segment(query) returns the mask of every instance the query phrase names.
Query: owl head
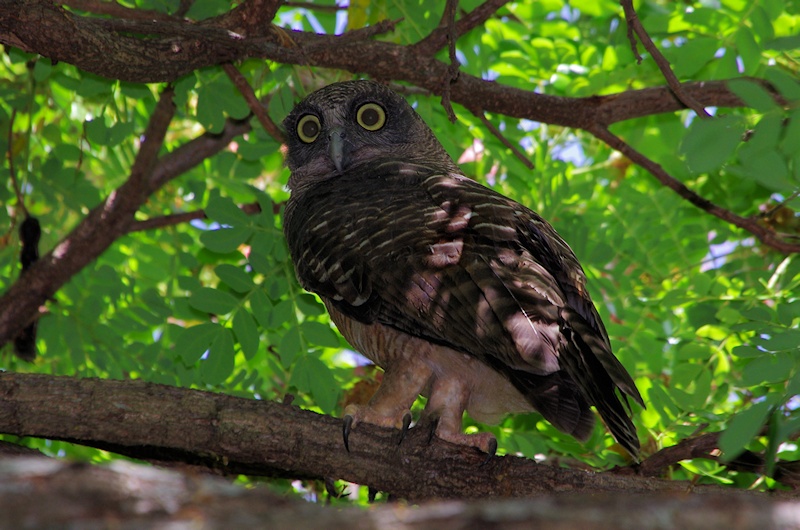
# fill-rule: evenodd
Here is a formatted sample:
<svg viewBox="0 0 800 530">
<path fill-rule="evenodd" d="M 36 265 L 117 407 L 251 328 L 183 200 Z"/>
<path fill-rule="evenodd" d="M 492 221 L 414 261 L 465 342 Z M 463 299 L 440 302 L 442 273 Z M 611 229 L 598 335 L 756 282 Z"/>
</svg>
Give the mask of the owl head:
<svg viewBox="0 0 800 530">
<path fill-rule="evenodd" d="M 385 86 L 371 80 L 358 80 L 331 84 L 311 94 L 296 106 L 283 122 L 286 133 L 288 150 L 287 163 L 292 175 L 289 182 L 290 189 L 335 177 L 368 164 L 378 164 L 384 161 L 395 160 L 425 165 L 444 172 L 457 172 L 458 168 L 421 118 L 402 97 Z"/>
</svg>

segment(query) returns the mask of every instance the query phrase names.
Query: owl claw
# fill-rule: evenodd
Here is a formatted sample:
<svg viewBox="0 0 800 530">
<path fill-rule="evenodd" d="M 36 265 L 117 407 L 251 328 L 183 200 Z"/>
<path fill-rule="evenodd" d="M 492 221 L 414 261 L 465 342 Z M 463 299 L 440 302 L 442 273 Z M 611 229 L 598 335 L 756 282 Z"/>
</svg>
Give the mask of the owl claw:
<svg viewBox="0 0 800 530">
<path fill-rule="evenodd" d="M 409 428 L 412 421 L 412 416 L 410 411 L 406 411 L 403 416 L 402 420 L 402 424 L 398 438 L 397 445 L 401 444 Z"/>
<path fill-rule="evenodd" d="M 343 421 L 343 431 L 342 429 L 344 445 L 348 453 L 350 452 L 349 445 L 349 438 L 354 420 L 353 416 L 348 414 L 344 416 Z"/>
<path fill-rule="evenodd" d="M 496 438 L 492 437 L 488 442 L 486 450 L 487 454 L 485 460 L 478 466 L 480 467 L 484 466 L 491 461 L 496 454 L 498 446 Z"/>
</svg>

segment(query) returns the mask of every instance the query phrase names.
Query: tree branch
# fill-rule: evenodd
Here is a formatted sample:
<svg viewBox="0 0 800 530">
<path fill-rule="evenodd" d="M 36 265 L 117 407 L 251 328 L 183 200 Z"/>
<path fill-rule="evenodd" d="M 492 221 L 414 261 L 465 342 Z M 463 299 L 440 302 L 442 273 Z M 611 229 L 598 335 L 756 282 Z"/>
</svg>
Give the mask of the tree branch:
<svg viewBox="0 0 800 530">
<path fill-rule="evenodd" d="M 503 136 L 500 130 L 486 117 L 484 112 L 477 110 L 479 111 L 471 111 L 496 138 L 504 145 L 511 150 L 514 155 L 530 170 L 535 169 L 535 166 L 522 150 L 516 145 Z"/>
<path fill-rule="evenodd" d="M 154 217 L 145 220 L 133 221 L 129 226 L 128 233 L 133 232 L 151 230 L 190 222 L 194 220 L 204 219 L 208 218 L 204 210 L 196 210 L 189 212 L 185 212 Z M 261 212 L 261 207 L 258 203 L 241 204 L 240 208 L 243 212 L 249 215 L 255 215 Z M 273 206 L 273 213 L 276 214 L 280 211 L 281 203 L 275 203 Z"/>
<path fill-rule="evenodd" d="M 223 69 L 243 96 L 249 107 L 267 133 L 277 142 L 281 144 L 286 141 L 282 132 L 269 116 L 266 108 L 258 99 L 253 89 L 249 84 L 246 79 L 236 67 L 231 64 L 223 64 Z"/>
<path fill-rule="evenodd" d="M 650 53 L 676 97 L 699 116 L 703 118 L 711 118 L 711 116 L 699 102 L 683 90 L 682 86 L 672 70 L 670 64 L 653 42 L 637 15 L 631 0 L 620 0 L 623 8 L 628 26 L 628 37 L 631 42 L 632 50 L 640 64 L 642 59 L 636 48 L 636 42 L 631 31 L 636 33 L 646 50 Z"/>
<path fill-rule="evenodd" d="M 404 46 L 396 43 L 364 40 L 376 31 L 371 27 L 337 36 L 280 30 L 262 21 L 267 17 L 262 13 L 258 19 L 262 25 L 248 25 L 248 34 L 241 28 L 242 9 L 251 5 L 248 1 L 227 15 L 196 24 L 187 21 L 175 22 L 170 38 L 137 39 L 105 28 L 100 20 L 68 13 L 44 0 L 26 0 L 8 4 L 0 4 L 0 42 L 75 65 L 82 69 L 110 78 L 136 82 L 159 82 L 170 81 L 201 67 L 223 64 L 250 57 L 259 57 L 284 63 L 342 69 L 386 80 L 404 80 L 440 96 L 444 93 L 441 80 L 447 78 L 449 66 L 425 53 L 426 46 Z M 620 94 L 582 98 L 557 97 L 504 86 L 462 72 L 450 87 L 451 101 L 490 112 L 563 126 L 586 129 L 593 124 L 609 125 L 620 121 L 683 109 L 685 105 L 666 87 L 624 92 Z M 742 106 L 741 100 L 720 81 L 682 84 L 682 90 L 705 106 Z M 479 16 L 469 19 L 472 24 L 496 10 L 501 2 L 485 2 Z M 756 81 L 774 95 L 774 89 L 761 81 Z M 47 31 L 30 32 L 30 27 L 45 27 Z M 378 29 L 387 30 L 392 23 Z"/>
<path fill-rule="evenodd" d="M 102 15 L 133 20 L 152 21 L 169 21 L 174 22 L 179 19 L 171 15 L 159 11 L 146 9 L 126 7 L 113 0 L 63 0 L 57 3 L 57 4 L 75 9 L 96 15 Z"/>
<path fill-rule="evenodd" d="M 161 140 L 174 110 L 169 89 L 163 95 L 152 117 L 128 180 L 97 207 L 60 243 L 54 249 L 39 260 L 0 297 L 0 346 L 9 341 L 22 329 L 38 317 L 38 309 L 62 286 L 74 275 L 103 252 L 120 236 L 128 232 L 135 213 L 150 195 L 170 180 L 185 172 L 228 145 L 233 138 L 250 130 L 249 122 L 229 120 L 220 134 L 204 134 L 156 160 L 154 158 L 161 146 Z"/>
<path fill-rule="evenodd" d="M 794 244 L 783 240 L 775 231 L 759 223 L 758 217 L 745 218 L 719 206 L 702 197 L 687 187 L 677 179 L 666 172 L 662 166 L 651 160 L 605 128 L 601 126 L 593 126 L 588 129 L 592 134 L 648 171 L 664 185 L 695 206 L 706 212 L 755 235 L 762 243 L 784 253 L 793 253 L 800 252 L 800 244 Z"/>
<path fill-rule="evenodd" d="M 800 524 L 797 500 L 775 498 L 756 492 L 728 491 L 723 494 L 681 495 L 672 492 L 626 495 L 588 493 L 538 496 L 534 499 L 474 500 L 426 502 L 410 507 L 404 503 L 391 502 L 374 505 L 367 510 L 338 503 L 335 507 L 323 506 L 320 498 L 316 503 L 277 493 L 264 485 L 245 487 L 222 478 L 194 472 L 180 472 L 120 461 L 108 466 L 87 465 L 37 456 L 3 457 L 0 475 L 3 490 L 0 496 L 0 512 L 7 528 L 106 528 L 113 524 L 114 528 L 324 528 L 328 530 L 352 530 L 382 528 L 397 530 L 416 530 L 478 528 L 542 528 L 596 530 L 612 528 L 679 528 L 683 530 L 722 528 L 733 530 L 762 530 L 766 527 L 795 528 Z"/>
<path fill-rule="evenodd" d="M 479 499 L 489 497 L 522 497 L 562 492 L 585 493 L 687 491 L 687 483 L 609 473 L 596 473 L 546 466 L 515 456 L 499 456 L 482 465 L 485 455 L 470 447 L 454 445 L 435 438 L 429 445 L 427 429 L 411 429 L 398 447 L 395 431 L 363 423 L 351 435 L 351 452 L 343 450 L 340 420 L 276 402 L 260 401 L 136 381 L 116 381 L 5 373 L 0 374 L 0 433 L 64 440 L 166 465 L 181 463 L 207 467 L 222 473 L 310 479 L 337 478 L 371 487 L 414 502 L 437 498 Z M 727 488 L 713 486 L 694 486 L 694 492 L 724 492 Z"/>
<path fill-rule="evenodd" d="M 414 45 L 415 51 L 423 55 L 432 55 L 447 45 L 450 40 L 454 42 L 461 36 L 473 29 L 483 24 L 503 6 L 509 2 L 509 0 L 488 0 L 469 13 L 460 18 L 455 24 L 455 31 L 451 30 L 448 18 L 443 16 L 441 24 L 427 36 Z M 448 14 L 447 7 L 444 12 Z"/>
</svg>

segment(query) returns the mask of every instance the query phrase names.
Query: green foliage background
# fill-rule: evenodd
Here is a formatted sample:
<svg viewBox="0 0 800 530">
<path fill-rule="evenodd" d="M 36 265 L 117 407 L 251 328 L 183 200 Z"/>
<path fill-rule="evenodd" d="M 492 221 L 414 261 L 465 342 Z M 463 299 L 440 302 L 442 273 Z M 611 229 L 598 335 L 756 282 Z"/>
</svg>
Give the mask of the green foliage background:
<svg viewBox="0 0 800 530">
<path fill-rule="evenodd" d="M 800 261 L 763 248 L 753 237 L 697 209 L 587 133 L 499 116 L 489 117 L 507 139 L 521 146 L 537 167 L 531 172 L 468 111 L 455 105 L 458 122 L 451 125 L 437 97 L 408 96 L 454 158 L 477 152 L 461 165 L 466 173 L 540 212 L 551 221 L 581 259 L 617 355 L 634 376 L 648 406 L 635 417 L 645 456 L 696 433 L 726 430 L 720 444 L 727 459 L 746 448 L 766 455 L 768 460 L 800 458 L 794 438 L 800 430 L 798 348 L 800 341 Z M 131 378 L 272 400 L 293 392 L 301 405 L 338 416 L 343 392 L 357 381 L 360 373 L 318 299 L 298 288 L 283 238 L 279 212 L 288 176 L 278 144 L 255 123 L 252 132 L 157 192 L 138 215 L 140 219 L 205 209 L 209 219 L 128 234 L 60 290 L 39 323 L 39 357 L 34 365 L 21 363 L 6 348 L 0 364 L 6 370 L 120 379 Z M 711 109 L 718 119 L 698 120 L 691 111 L 650 116 L 617 124 L 611 130 L 709 200 L 742 215 L 759 215 L 786 199 L 786 208 L 766 220 L 782 231 L 796 233 L 800 166 L 800 2 L 788 0 L 726 0 L 695 2 L 644 0 L 636 4 L 640 18 L 683 82 L 751 76 L 769 80 L 791 104 L 781 108 L 757 85 L 743 80 L 733 87 L 750 108 Z M 42 252 L 52 249 L 82 218 L 126 179 L 160 88 L 108 80 L 8 48 L 0 61 L 0 150 L 10 154 L 29 210 L 42 221 Z M 462 71 L 518 88 L 567 97 L 592 96 L 666 84 L 651 58 L 636 64 L 619 3 L 609 0 L 511 2 L 496 17 L 457 41 Z M 332 33 L 388 18 L 405 20 L 386 38 L 402 44 L 416 42 L 438 25 L 443 4 L 410 0 L 352 1 L 348 10 L 328 11 L 282 8 L 275 22 L 305 30 Z M 221 130 L 226 118 L 245 118 L 250 110 L 220 67 L 190 73 L 175 84 L 178 110 L 165 146 L 169 151 L 204 132 Z M 599 467 L 623 462 L 602 426 L 586 444 L 580 444 L 533 415 L 511 417 L 494 428 L 502 451 L 527 455 L 569 455 Z M 260 96 L 270 95 L 270 115 L 279 122 L 298 99 L 315 88 L 353 75 L 249 60 L 238 66 Z M 6 164 L 0 171 L 0 293 L 19 277 L 17 227 L 22 220 Z M 693 460 L 674 468 L 672 476 L 749 486 L 773 481 L 730 470 L 709 460 Z M 50 452 L 104 458 L 95 452 L 59 443 L 28 440 Z M 197 2 L 188 17 L 203 18 L 229 10 L 228 2 Z M 131 7 L 173 11 L 178 0 L 125 1 Z M 237 205 L 259 203 L 261 214 L 247 216 Z M 481 2 L 470 0 L 458 4 L 468 12 Z"/>
</svg>

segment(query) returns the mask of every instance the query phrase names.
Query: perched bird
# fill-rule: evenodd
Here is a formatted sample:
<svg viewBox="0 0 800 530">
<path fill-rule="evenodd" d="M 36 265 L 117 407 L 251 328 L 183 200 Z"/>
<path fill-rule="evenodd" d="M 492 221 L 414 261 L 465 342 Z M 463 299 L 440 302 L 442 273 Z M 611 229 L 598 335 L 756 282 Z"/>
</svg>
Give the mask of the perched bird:
<svg viewBox="0 0 800 530">
<path fill-rule="evenodd" d="M 626 395 L 644 407 L 635 383 L 612 352 L 606 330 L 586 290 L 586 276 L 571 249 L 544 219 L 524 206 L 466 177 L 445 151 L 428 126 L 402 97 L 377 82 L 363 80 L 332 84 L 313 93 L 295 107 L 283 122 L 287 135 L 290 198 L 285 209 L 284 230 L 299 281 L 304 288 L 319 295 L 341 333 L 359 351 L 385 370 L 382 384 L 367 405 L 349 405 L 344 412 L 344 438 L 347 449 L 350 432 L 360 421 L 401 429 L 401 439 L 411 423 L 410 407 L 420 393 L 428 398 L 421 420 L 430 424 L 440 438 L 494 453 L 498 444 L 491 433 L 465 434 L 461 425 L 464 410 L 481 423 L 495 423 L 506 414 L 537 411 L 557 428 L 585 442 L 594 428 L 593 405 L 618 442 L 636 458 L 639 444 Z"/>
</svg>

